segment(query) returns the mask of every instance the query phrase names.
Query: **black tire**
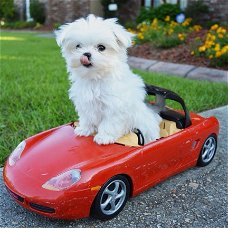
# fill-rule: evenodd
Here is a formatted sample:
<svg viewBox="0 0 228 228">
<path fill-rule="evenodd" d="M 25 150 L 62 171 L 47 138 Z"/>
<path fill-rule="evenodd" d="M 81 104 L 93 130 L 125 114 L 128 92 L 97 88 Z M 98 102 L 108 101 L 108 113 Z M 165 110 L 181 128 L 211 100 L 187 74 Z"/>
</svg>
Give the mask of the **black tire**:
<svg viewBox="0 0 228 228">
<path fill-rule="evenodd" d="M 197 165 L 203 167 L 209 164 L 213 159 L 215 155 L 217 147 L 217 138 L 215 134 L 211 134 L 205 141 L 202 147 L 198 160 Z"/>
<path fill-rule="evenodd" d="M 118 215 L 121 212 L 125 205 L 130 195 L 130 186 L 129 182 L 127 178 L 121 175 L 117 175 L 108 180 L 102 187 L 99 191 L 92 205 L 91 210 L 91 215 L 96 218 L 103 220 L 106 220 L 111 219 Z"/>
</svg>

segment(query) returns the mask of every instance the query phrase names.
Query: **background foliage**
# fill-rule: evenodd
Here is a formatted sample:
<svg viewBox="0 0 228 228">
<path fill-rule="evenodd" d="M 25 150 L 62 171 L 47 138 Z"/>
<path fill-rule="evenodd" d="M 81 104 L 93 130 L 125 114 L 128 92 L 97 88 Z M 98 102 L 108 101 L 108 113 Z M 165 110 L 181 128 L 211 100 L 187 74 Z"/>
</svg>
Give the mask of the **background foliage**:
<svg viewBox="0 0 228 228">
<path fill-rule="evenodd" d="M 151 21 L 156 18 L 160 20 L 164 20 L 166 16 L 170 15 L 171 20 L 175 20 L 177 14 L 181 13 L 181 10 L 179 6 L 180 5 L 174 4 L 165 3 L 156 8 L 144 8 L 146 7 L 141 8 L 140 14 L 139 15 L 136 20 L 137 23 L 140 23 L 144 21 Z"/>
<path fill-rule="evenodd" d="M 191 17 L 192 19 L 193 24 L 199 24 L 204 25 L 206 24 L 205 20 L 207 19 L 207 15 L 209 12 L 209 7 L 201 0 L 197 0 L 199 1 L 190 2 L 187 7 L 185 11 L 185 13 L 187 17 Z"/>
<path fill-rule="evenodd" d="M 15 12 L 14 5 L 14 1 L 12 0 L 0 0 L 0 19 L 3 18 L 7 20 L 12 20 L 14 17 Z"/>
<path fill-rule="evenodd" d="M 31 16 L 34 20 L 36 22 L 43 24 L 45 21 L 45 8 L 44 3 L 42 3 L 37 0 L 32 0 L 30 4 L 30 10 Z"/>
</svg>

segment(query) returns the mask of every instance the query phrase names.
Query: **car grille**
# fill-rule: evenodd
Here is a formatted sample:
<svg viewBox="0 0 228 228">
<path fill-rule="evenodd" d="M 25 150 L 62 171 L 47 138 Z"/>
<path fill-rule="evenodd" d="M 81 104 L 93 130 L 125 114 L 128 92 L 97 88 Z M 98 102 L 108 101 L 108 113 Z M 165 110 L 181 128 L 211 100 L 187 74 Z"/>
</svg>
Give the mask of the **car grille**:
<svg viewBox="0 0 228 228">
<path fill-rule="evenodd" d="M 41 205 L 33 203 L 29 203 L 30 207 L 36 210 L 47 213 L 55 213 L 55 209 Z"/>
<path fill-rule="evenodd" d="M 15 199 L 22 203 L 24 202 L 24 198 L 13 192 L 6 186 L 6 188 L 10 195 Z"/>
<path fill-rule="evenodd" d="M 41 205 L 34 203 L 29 203 L 29 206 L 34 209 L 41 212 L 50 213 L 55 213 L 55 209 Z M 12 191 L 6 186 L 6 188 L 9 193 L 13 198 L 22 203 L 26 202 L 25 201 L 25 199 Z"/>
</svg>

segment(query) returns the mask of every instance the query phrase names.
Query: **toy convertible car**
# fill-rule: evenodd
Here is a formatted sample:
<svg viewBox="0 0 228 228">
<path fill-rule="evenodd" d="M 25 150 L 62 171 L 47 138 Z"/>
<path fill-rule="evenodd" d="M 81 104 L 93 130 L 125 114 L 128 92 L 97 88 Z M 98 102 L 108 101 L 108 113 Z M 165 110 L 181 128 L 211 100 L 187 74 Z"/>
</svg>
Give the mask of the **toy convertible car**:
<svg viewBox="0 0 228 228">
<path fill-rule="evenodd" d="M 117 215 L 123 208 L 128 198 L 140 193 L 173 175 L 196 165 L 203 166 L 208 165 L 212 160 L 216 151 L 219 126 L 217 119 L 213 117 L 205 118 L 193 113 L 189 114 L 184 102 L 177 94 L 168 90 L 153 86 L 146 86 L 148 95 L 156 95 L 156 101 L 152 105 L 158 109 L 163 120 L 161 124 L 161 138 L 156 141 L 144 145 L 142 133 L 138 130 L 119 139 L 116 143 L 108 145 L 98 145 L 93 141 L 93 137 L 77 137 L 73 134 L 76 123 L 67 124 L 41 133 L 31 137 L 20 143 L 10 156 L 4 168 L 4 182 L 9 193 L 19 204 L 26 208 L 43 215 L 55 218 L 68 219 L 82 218 L 92 215 L 100 219 L 110 219 Z M 181 104 L 183 110 L 178 111 L 165 107 L 165 99 L 171 99 Z"/>
</svg>

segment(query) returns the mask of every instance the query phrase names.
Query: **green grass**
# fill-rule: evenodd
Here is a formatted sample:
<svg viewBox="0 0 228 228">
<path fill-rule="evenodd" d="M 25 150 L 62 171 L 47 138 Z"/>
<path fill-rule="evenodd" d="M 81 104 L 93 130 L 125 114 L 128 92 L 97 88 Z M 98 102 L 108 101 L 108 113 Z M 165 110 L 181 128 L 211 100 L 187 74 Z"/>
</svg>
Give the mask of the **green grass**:
<svg viewBox="0 0 228 228">
<path fill-rule="evenodd" d="M 21 140 L 39 132 L 71 121 L 77 118 L 72 104 L 68 98 L 69 83 L 67 77 L 64 61 L 54 39 L 50 38 L 43 38 L 39 37 L 34 33 L 8 32 L 1 32 L 0 81 L 0 145 L 0 165 L 2 165 L 9 154 Z M 227 92 L 227 86 L 224 84 L 194 81 L 175 77 L 171 77 L 135 70 L 135 72 L 140 74 L 146 82 L 173 90 L 181 95 L 184 99 L 189 109 L 196 112 L 223 105 L 228 103 Z"/>
<path fill-rule="evenodd" d="M 189 110 L 193 112 L 198 112 L 210 109 L 224 105 L 228 103 L 228 87 L 226 83 L 214 83 L 206 81 L 191 80 L 186 78 L 185 79 L 178 77 L 169 76 L 160 74 L 156 74 L 139 70 L 135 70 L 135 72 L 141 75 L 146 83 L 155 85 L 169 89 L 175 92 L 181 96 L 184 100 Z M 172 104 L 174 108 L 179 108 L 180 106 L 174 102 L 169 102 L 166 104 Z"/>
</svg>

